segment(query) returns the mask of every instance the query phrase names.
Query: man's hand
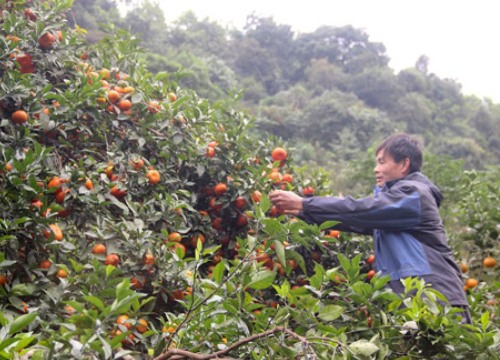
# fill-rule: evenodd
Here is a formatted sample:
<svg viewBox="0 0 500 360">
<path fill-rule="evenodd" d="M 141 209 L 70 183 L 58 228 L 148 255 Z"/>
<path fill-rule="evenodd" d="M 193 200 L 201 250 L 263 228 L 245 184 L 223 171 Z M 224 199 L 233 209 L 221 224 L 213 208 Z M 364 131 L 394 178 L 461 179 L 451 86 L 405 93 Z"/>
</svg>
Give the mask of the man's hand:
<svg viewBox="0 0 500 360">
<path fill-rule="evenodd" d="M 303 198 L 293 192 L 277 190 L 270 193 L 269 196 L 270 201 L 281 211 L 286 214 L 295 215 L 295 216 L 299 214 L 303 207 L 302 204 Z"/>
</svg>

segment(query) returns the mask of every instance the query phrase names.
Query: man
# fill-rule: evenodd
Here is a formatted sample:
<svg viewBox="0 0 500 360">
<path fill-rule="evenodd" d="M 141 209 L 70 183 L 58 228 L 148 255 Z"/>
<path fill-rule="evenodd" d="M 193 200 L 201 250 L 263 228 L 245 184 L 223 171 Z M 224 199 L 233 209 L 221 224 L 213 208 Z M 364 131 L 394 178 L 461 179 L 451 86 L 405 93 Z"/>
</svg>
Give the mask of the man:
<svg viewBox="0 0 500 360">
<path fill-rule="evenodd" d="M 396 134 L 385 139 L 376 151 L 376 165 L 374 169 L 376 184 L 374 196 L 358 199 L 350 197 L 319 197 L 303 198 L 292 192 L 286 191 L 275 191 L 270 194 L 270 201 L 285 213 L 295 215 L 309 223 L 321 223 L 331 220 L 340 221 L 339 230 L 373 235 L 376 262 L 375 267 L 383 275 L 389 275 L 391 279 L 389 284 L 395 292 L 401 293 L 405 290 L 400 280 L 409 277 L 419 277 L 443 294 L 452 305 L 463 308 L 463 322 L 471 323 L 468 304 L 463 288 L 460 270 L 453 258 L 439 211 L 439 207 L 443 197 L 439 189 L 420 171 L 422 163 L 422 154 L 418 142 L 407 134 Z"/>
</svg>

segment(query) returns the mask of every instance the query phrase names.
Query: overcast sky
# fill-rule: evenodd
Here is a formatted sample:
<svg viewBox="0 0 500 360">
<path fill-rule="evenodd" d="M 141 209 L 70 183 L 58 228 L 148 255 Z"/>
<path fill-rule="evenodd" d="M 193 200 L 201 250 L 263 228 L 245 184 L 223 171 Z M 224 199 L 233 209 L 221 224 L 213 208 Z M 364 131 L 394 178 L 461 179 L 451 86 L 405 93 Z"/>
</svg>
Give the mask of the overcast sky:
<svg viewBox="0 0 500 360">
<path fill-rule="evenodd" d="M 187 10 L 192 10 L 200 20 L 207 18 L 223 25 L 227 24 L 241 29 L 245 23 L 247 15 L 254 13 L 263 17 L 273 17 L 276 23 L 290 25 L 295 32 L 312 32 L 322 25 L 337 26 L 351 25 L 366 31 L 371 41 L 383 43 L 391 60 L 390 65 L 396 72 L 404 68 L 413 67 L 419 57 L 425 54 L 429 59 L 429 71 L 441 78 L 450 78 L 460 83 L 464 94 L 473 94 L 481 98 L 486 97 L 500 104 L 500 87 L 497 83 L 500 79 L 500 18 L 500 3 L 495 0 L 302 0 L 174 0 L 156 0 L 164 10 L 167 21 L 175 20 Z"/>
</svg>

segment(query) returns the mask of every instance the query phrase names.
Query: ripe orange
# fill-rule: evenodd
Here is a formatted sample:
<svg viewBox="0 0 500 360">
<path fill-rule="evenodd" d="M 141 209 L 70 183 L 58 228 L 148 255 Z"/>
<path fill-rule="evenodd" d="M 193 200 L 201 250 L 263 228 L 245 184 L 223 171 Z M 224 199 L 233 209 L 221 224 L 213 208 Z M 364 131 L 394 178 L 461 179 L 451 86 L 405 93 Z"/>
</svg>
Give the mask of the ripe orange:
<svg viewBox="0 0 500 360">
<path fill-rule="evenodd" d="M 488 268 L 492 268 L 496 266 L 497 262 L 496 259 L 490 256 L 487 256 L 483 261 L 483 263 L 484 267 Z"/>
<path fill-rule="evenodd" d="M 375 261 L 375 255 L 372 254 L 368 256 L 366 260 L 366 262 L 368 265 L 372 265 Z"/>
<path fill-rule="evenodd" d="M 149 181 L 150 183 L 155 184 L 159 183 L 160 181 L 160 174 L 157 170 L 151 169 L 146 173 L 146 177 Z"/>
<path fill-rule="evenodd" d="M 110 77 L 110 73 L 109 69 L 104 68 L 100 70 L 99 69 L 98 73 L 101 77 L 103 79 L 109 79 Z"/>
<path fill-rule="evenodd" d="M 139 319 L 136 325 L 136 328 L 137 332 L 141 333 L 141 334 L 147 331 L 148 329 L 148 322 L 144 319 Z"/>
<path fill-rule="evenodd" d="M 127 192 L 128 191 L 119 188 L 115 185 L 110 189 L 110 193 L 114 196 L 119 199 L 121 199 L 126 196 Z"/>
<path fill-rule="evenodd" d="M 313 187 L 309 186 L 304 188 L 303 189 L 303 195 L 306 196 L 310 196 L 314 195 L 315 191 L 315 189 Z"/>
<path fill-rule="evenodd" d="M 172 252 L 176 252 L 178 248 L 181 249 L 184 254 L 185 254 L 187 250 L 185 246 L 181 243 L 175 243 L 174 245 L 170 247 L 170 251 Z"/>
<path fill-rule="evenodd" d="M 223 183 L 219 183 L 214 186 L 214 194 L 217 196 L 219 196 L 223 194 L 227 191 L 227 185 Z"/>
<path fill-rule="evenodd" d="M 5 285 L 9 283 L 9 281 L 8 277 L 4 274 L 0 274 L 0 286 L 1 286 Z"/>
<path fill-rule="evenodd" d="M 47 229 L 44 231 L 44 235 L 46 239 L 49 239 L 52 233 L 53 235 L 55 240 L 60 241 L 64 238 L 63 233 L 60 227 L 56 224 L 49 224 L 49 228 L 51 229 Z"/>
<path fill-rule="evenodd" d="M 66 270 L 62 269 L 59 269 L 56 274 L 57 277 L 60 278 L 67 278 L 68 274 Z"/>
<path fill-rule="evenodd" d="M 248 225 L 248 217 L 244 214 L 239 214 L 236 221 L 236 225 L 238 228 L 242 228 Z"/>
<path fill-rule="evenodd" d="M 175 242 L 180 243 L 182 241 L 182 237 L 180 233 L 176 232 L 171 232 L 168 236 L 167 238 L 168 242 Z"/>
<path fill-rule="evenodd" d="M 129 316 L 125 314 L 118 316 L 118 317 L 116 321 L 117 324 L 123 326 L 129 330 L 131 330 L 132 326 L 132 324 L 129 319 Z"/>
<path fill-rule="evenodd" d="M 152 254 L 148 253 L 144 255 L 143 262 L 146 265 L 154 265 L 155 263 L 155 258 Z"/>
<path fill-rule="evenodd" d="M 143 159 L 139 158 L 138 159 L 134 159 L 130 160 L 130 163 L 132 167 L 136 170 L 139 170 L 144 167 L 145 163 Z"/>
<path fill-rule="evenodd" d="M 94 245 L 92 251 L 93 254 L 106 254 L 107 249 L 105 245 L 99 243 Z"/>
<path fill-rule="evenodd" d="M 130 100 L 126 99 L 122 99 L 124 100 L 120 100 L 117 105 L 118 107 L 122 112 L 130 110 L 132 108 L 132 104 Z"/>
<path fill-rule="evenodd" d="M 147 108 L 149 112 L 154 113 L 160 112 L 161 108 L 160 104 L 156 101 L 149 101 L 148 104 Z"/>
<path fill-rule="evenodd" d="M 60 189 L 60 188 L 66 181 L 58 176 L 54 176 L 49 182 L 47 186 L 49 189 L 54 188 L 56 188 L 56 191 Z"/>
<path fill-rule="evenodd" d="M 94 188 L 94 186 L 92 180 L 90 178 L 86 178 L 86 180 L 84 186 L 89 190 L 95 189 Z"/>
<path fill-rule="evenodd" d="M 474 278 L 470 278 L 468 279 L 467 279 L 465 284 L 469 290 L 477 286 L 479 282 L 478 281 L 478 280 Z"/>
<path fill-rule="evenodd" d="M 28 120 L 28 114 L 23 110 L 18 110 L 13 113 L 12 112 L 11 119 L 12 121 L 17 124 L 22 124 L 27 122 Z"/>
<path fill-rule="evenodd" d="M 271 155 L 273 161 L 282 161 L 286 160 L 288 154 L 286 150 L 280 147 L 276 147 L 278 148 L 273 149 Z"/>
<path fill-rule="evenodd" d="M 112 253 L 107 255 L 104 264 L 107 265 L 111 265 L 116 266 L 118 265 L 120 260 L 119 261 L 119 256 L 116 254 Z"/>
<path fill-rule="evenodd" d="M 234 201 L 234 205 L 237 209 L 241 210 L 245 208 L 247 205 L 247 200 L 242 196 L 238 196 Z"/>
<path fill-rule="evenodd" d="M 143 287 L 143 285 L 140 280 L 136 277 L 132 277 L 130 281 L 131 285 L 134 289 L 142 289 Z"/>
<path fill-rule="evenodd" d="M 214 158 L 216 155 L 216 150 L 212 147 L 208 146 L 206 152 L 206 156 L 209 158 Z"/>
<path fill-rule="evenodd" d="M 108 101 L 113 104 L 115 104 L 118 100 L 120 98 L 120 94 L 116 91 L 115 90 L 111 90 L 107 92 Z"/>
<path fill-rule="evenodd" d="M 459 265 L 460 269 L 461 269 L 462 273 L 466 273 L 468 271 L 469 267 L 467 263 L 463 262 L 462 261 Z"/>
<path fill-rule="evenodd" d="M 5 170 L 8 172 L 12 170 L 13 169 L 13 165 L 10 163 L 6 163 L 5 166 Z"/>
<path fill-rule="evenodd" d="M 281 181 L 282 180 L 284 182 L 288 183 L 292 183 L 293 181 L 293 176 L 290 174 L 287 173 L 283 174 Z"/>
<path fill-rule="evenodd" d="M 49 269 L 51 267 L 52 263 L 50 260 L 46 259 L 44 260 L 42 260 L 39 264 L 39 268 L 42 269 Z"/>
<path fill-rule="evenodd" d="M 367 274 L 367 279 L 370 280 L 371 280 L 376 273 L 376 271 L 372 269 L 368 271 Z"/>
<path fill-rule="evenodd" d="M 202 244 L 202 245 L 204 244 L 206 240 L 204 235 L 201 233 L 197 233 L 191 237 L 190 242 L 191 247 L 196 248 L 199 240 Z"/>
<path fill-rule="evenodd" d="M 340 235 L 340 231 L 338 230 L 330 230 L 327 235 L 327 236 L 336 238 L 338 239 Z"/>
<path fill-rule="evenodd" d="M 288 265 L 289 266 L 294 270 L 298 268 L 298 264 L 296 260 L 294 259 L 289 259 L 286 261 Z"/>
<path fill-rule="evenodd" d="M 41 49 L 48 49 L 52 47 L 55 41 L 55 38 L 53 34 L 49 32 L 45 32 L 45 33 L 41 35 L 38 39 L 38 43 Z"/>
<path fill-rule="evenodd" d="M 65 201 L 64 200 L 67 192 L 68 194 L 69 190 L 70 189 L 63 189 L 65 190 L 59 189 L 61 191 L 56 191 L 56 193 L 55 198 L 57 203 L 61 204 Z"/>
<path fill-rule="evenodd" d="M 168 95 L 170 102 L 173 102 L 177 100 L 177 95 L 175 93 L 171 92 Z"/>
</svg>

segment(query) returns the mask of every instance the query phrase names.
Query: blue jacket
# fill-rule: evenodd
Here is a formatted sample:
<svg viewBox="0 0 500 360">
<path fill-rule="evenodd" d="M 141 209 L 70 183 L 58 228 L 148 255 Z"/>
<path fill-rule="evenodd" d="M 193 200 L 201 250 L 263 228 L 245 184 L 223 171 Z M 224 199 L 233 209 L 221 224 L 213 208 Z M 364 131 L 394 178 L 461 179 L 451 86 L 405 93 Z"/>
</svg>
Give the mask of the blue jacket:
<svg viewBox="0 0 500 360">
<path fill-rule="evenodd" d="M 312 197 L 303 200 L 303 209 L 299 217 L 310 223 L 320 224 L 326 221 L 333 220 L 341 222 L 337 229 L 364 234 L 373 234 L 377 270 L 383 275 L 389 275 L 392 282 L 399 282 L 399 280 L 410 276 L 423 278 L 428 283 L 432 284 L 433 288 L 443 293 L 451 304 L 464 306 L 468 304 L 465 295 L 460 270 L 453 257 L 439 212 L 439 206 L 443 197 L 439 189 L 425 176 L 418 171 L 400 179 L 386 183 L 383 188 L 375 192 L 374 196 L 358 199 L 350 197 Z"/>
</svg>

